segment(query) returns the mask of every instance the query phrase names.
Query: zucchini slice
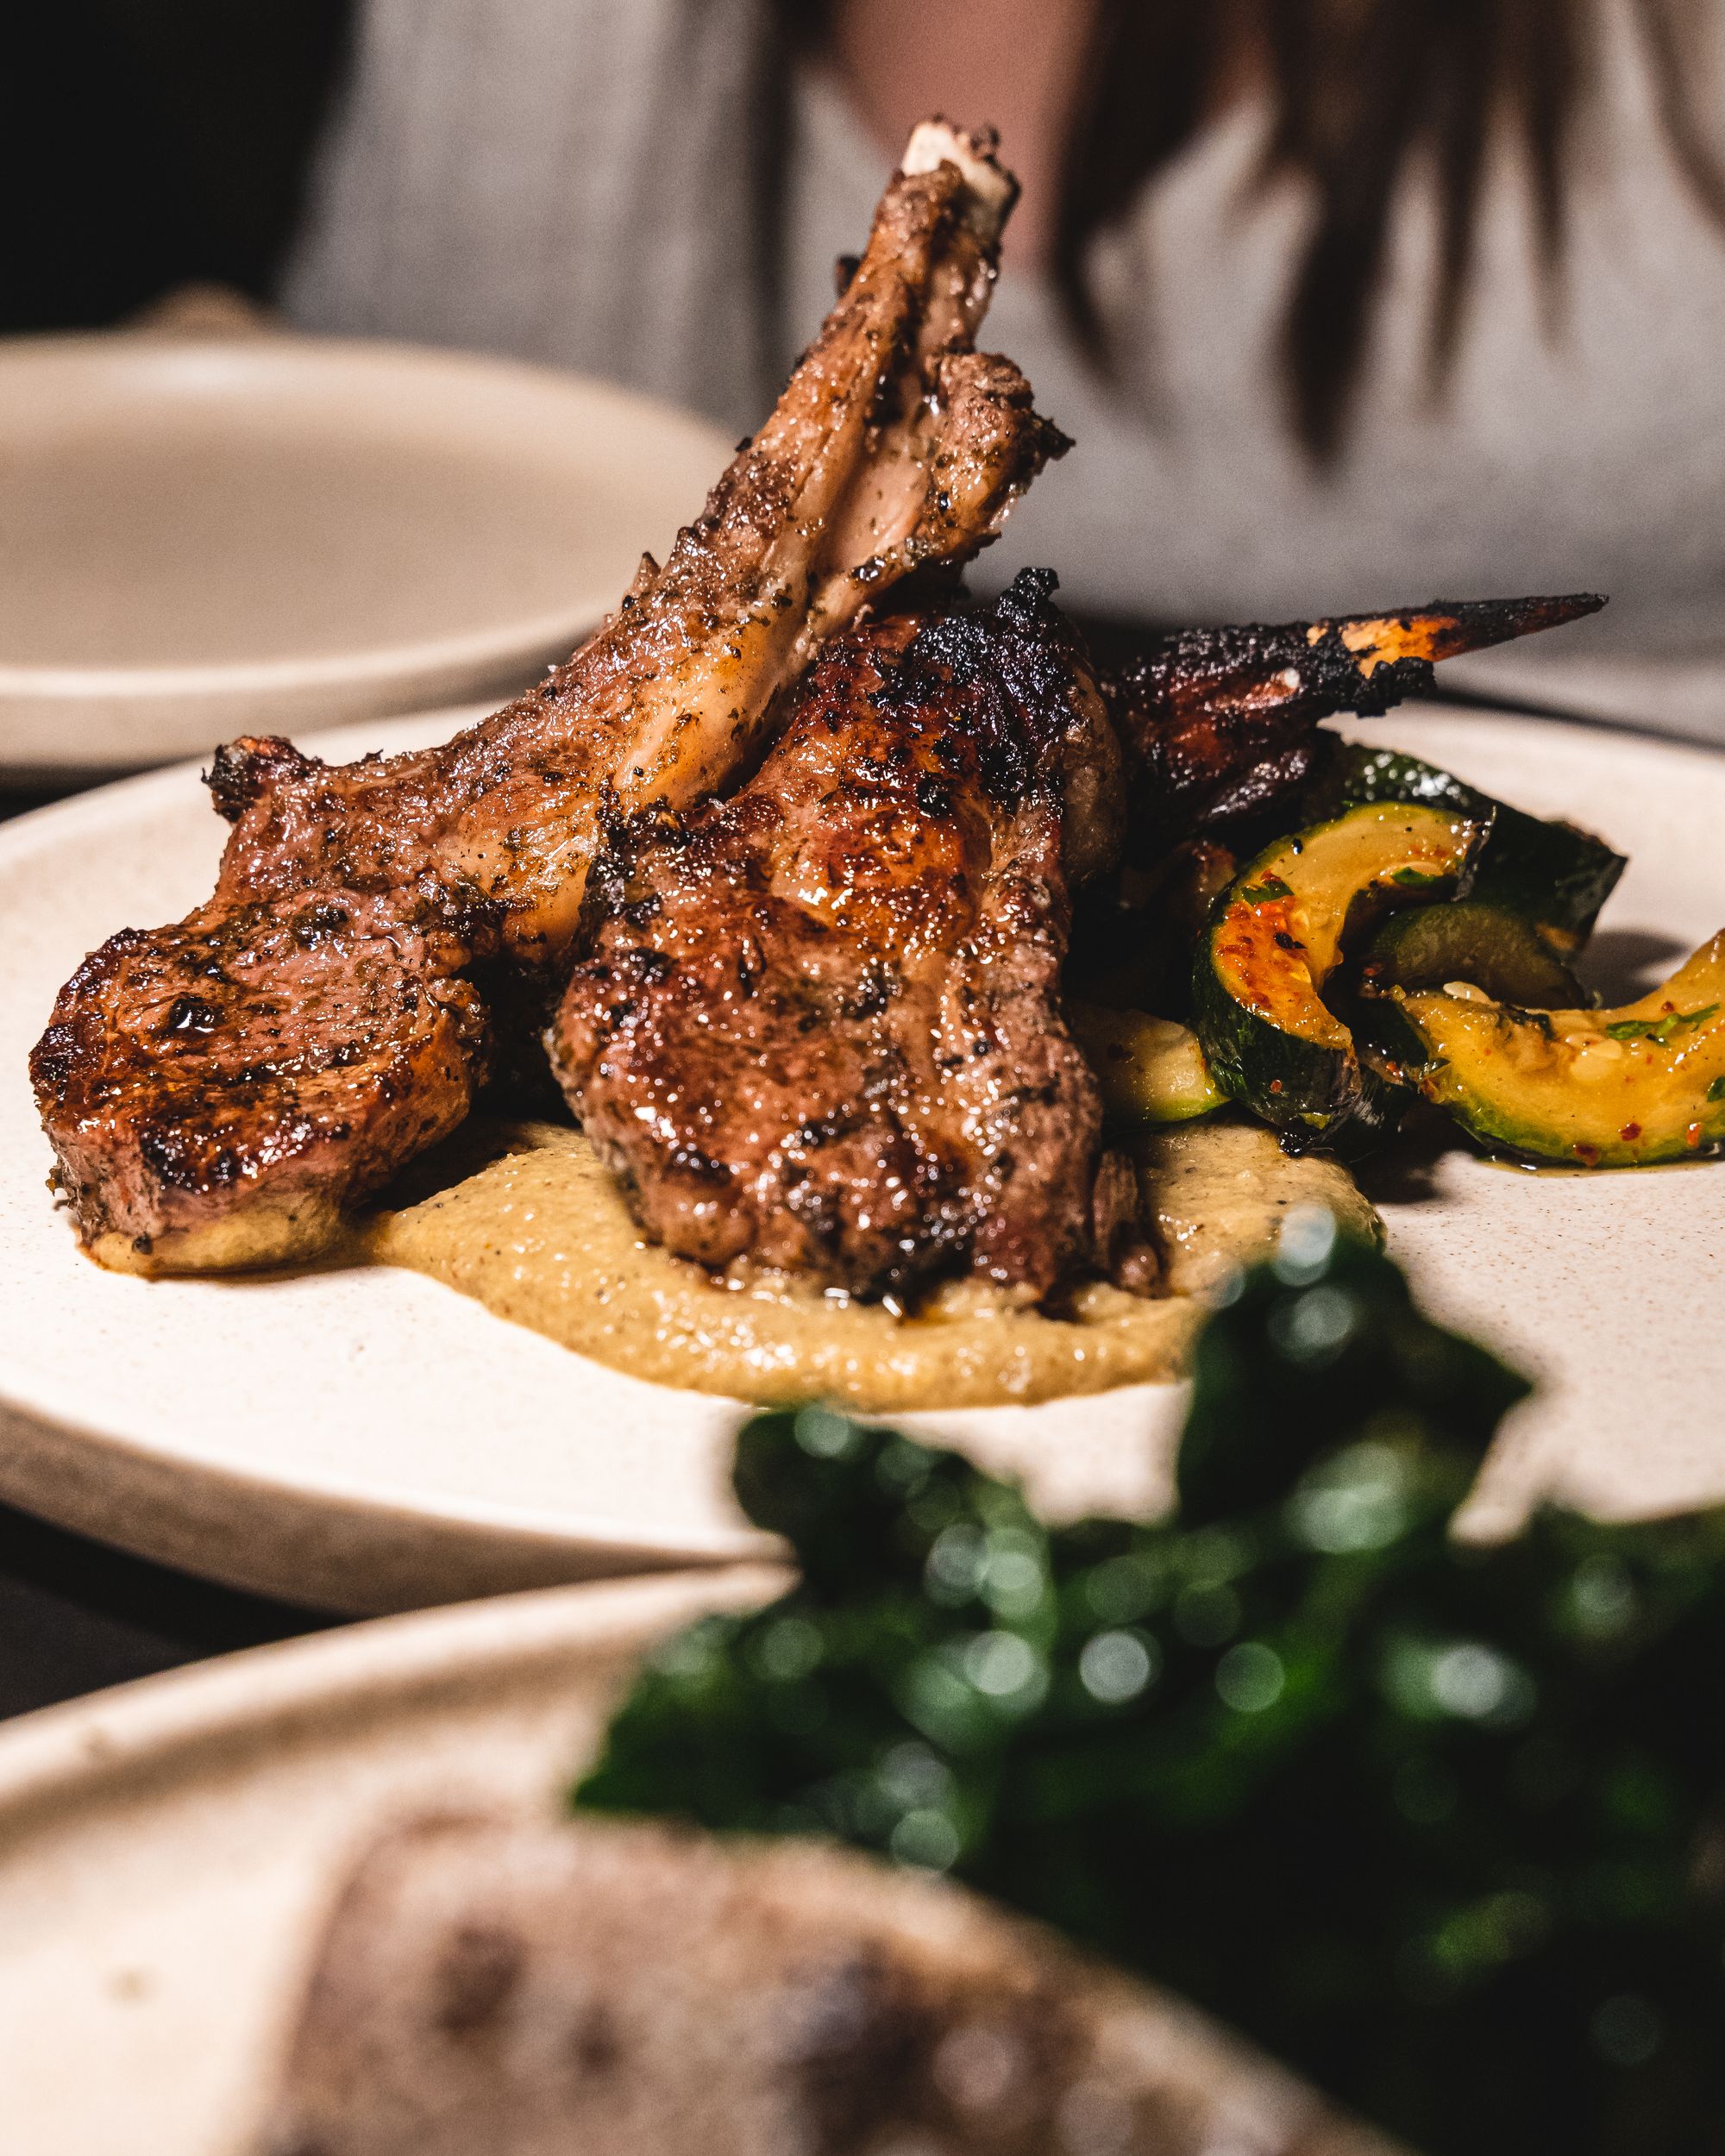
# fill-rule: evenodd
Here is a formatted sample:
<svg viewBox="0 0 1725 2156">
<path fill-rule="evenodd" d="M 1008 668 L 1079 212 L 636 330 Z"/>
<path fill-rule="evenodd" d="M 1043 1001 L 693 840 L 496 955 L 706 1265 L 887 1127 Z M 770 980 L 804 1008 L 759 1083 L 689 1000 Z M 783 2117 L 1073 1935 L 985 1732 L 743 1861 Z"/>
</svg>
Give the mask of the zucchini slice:
<svg viewBox="0 0 1725 2156">
<path fill-rule="evenodd" d="M 1397 987 L 1412 992 L 1463 981 L 1477 986 L 1497 1001 L 1541 1009 L 1584 1005 L 1588 999 L 1579 982 L 1543 936 L 1522 914 L 1476 895 L 1446 904 L 1411 908 L 1389 916 L 1373 937 L 1364 961 L 1362 986 L 1369 994 Z"/>
<path fill-rule="evenodd" d="M 1355 1117 L 1377 1118 L 1382 1109 L 1381 1091 L 1361 1065 L 1350 1031 L 1325 1004 L 1321 991 L 1341 958 L 1344 935 L 1389 906 L 1447 896 L 1462 883 L 1488 829 L 1444 807 L 1379 803 L 1358 806 L 1329 822 L 1279 841 L 1259 855 L 1217 903 L 1198 949 L 1194 980 L 1195 1025 L 1213 1076 L 1220 1089 L 1289 1137 L 1323 1135 Z"/>
<path fill-rule="evenodd" d="M 1490 821 L 1492 831 L 1477 860 L 1470 894 L 1483 902 L 1490 900 L 1531 922 L 1560 955 L 1571 955 L 1584 944 L 1602 907 L 1623 872 L 1626 859 L 1594 835 L 1565 822 L 1541 819 L 1496 800 L 1437 767 L 1397 751 L 1335 741 L 1302 794 L 1302 811 L 1313 818 L 1339 815 L 1348 806 L 1368 802 L 1418 802 L 1445 808 L 1472 821 Z"/>
<path fill-rule="evenodd" d="M 1138 1011 L 1079 1003 L 1068 1006 L 1067 1017 L 1072 1033 L 1097 1075 L 1107 1113 L 1124 1121 L 1156 1125 L 1182 1122 L 1208 1114 L 1226 1105 L 1225 1097 L 1214 1081 L 1196 1035 L 1182 1024 Z"/>
<path fill-rule="evenodd" d="M 1392 1000 L 1409 1037 L 1404 1074 L 1485 1146 L 1544 1162 L 1600 1168 L 1649 1164 L 1725 1151 L 1725 931 L 1720 931 L 1658 991 L 1621 1009 L 1529 1011 L 1498 1003 L 1479 993 L 1392 992 Z"/>
</svg>

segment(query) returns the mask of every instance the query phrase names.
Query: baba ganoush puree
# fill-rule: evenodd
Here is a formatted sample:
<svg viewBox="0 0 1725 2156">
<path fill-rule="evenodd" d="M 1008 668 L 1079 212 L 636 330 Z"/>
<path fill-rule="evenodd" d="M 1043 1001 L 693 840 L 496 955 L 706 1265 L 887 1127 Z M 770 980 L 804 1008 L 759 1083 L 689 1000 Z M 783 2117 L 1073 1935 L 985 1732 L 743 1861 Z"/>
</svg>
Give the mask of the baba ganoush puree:
<svg viewBox="0 0 1725 2156">
<path fill-rule="evenodd" d="M 1148 1301 L 1099 1282 L 1078 1289 L 1067 1316 L 1047 1316 L 1003 1290 L 970 1281 L 947 1284 L 911 1315 L 837 1296 L 783 1273 L 718 1277 L 643 1240 L 611 1177 L 579 1131 L 544 1122 L 492 1126 L 486 1163 L 416 1202 L 376 1215 L 361 1232 L 371 1259 L 423 1272 L 581 1354 L 647 1381 L 770 1404 L 827 1398 L 869 1412 L 1028 1403 L 1177 1376 L 1204 1307 L 1201 1296 L 1238 1264 L 1264 1255 L 1290 1206 L 1325 1204 L 1355 1232 L 1377 1236 L 1377 1217 L 1339 1166 L 1315 1157 L 1289 1159 L 1264 1128 L 1220 1121 L 1171 1127 L 1145 1138 L 1141 1159 L 1171 1293 Z"/>
</svg>

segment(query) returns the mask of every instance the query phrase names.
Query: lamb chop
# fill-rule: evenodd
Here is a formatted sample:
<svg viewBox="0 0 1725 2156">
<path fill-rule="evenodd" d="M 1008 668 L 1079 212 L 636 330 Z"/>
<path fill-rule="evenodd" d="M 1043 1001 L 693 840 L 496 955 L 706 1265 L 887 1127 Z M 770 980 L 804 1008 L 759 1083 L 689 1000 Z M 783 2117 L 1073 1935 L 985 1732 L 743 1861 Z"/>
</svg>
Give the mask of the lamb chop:
<svg viewBox="0 0 1725 2156">
<path fill-rule="evenodd" d="M 1595 594 L 1477 602 L 1435 601 L 1397 612 L 1320 621 L 1182 630 L 1148 642 L 1101 676 L 1110 710 L 1133 768 L 1133 852 L 1141 858 L 1270 805 L 1305 778 L 1314 749 L 1316 722 L 1339 711 L 1378 717 L 1406 697 L 1431 693 L 1434 663 L 1595 613 L 1605 602 Z"/>
<path fill-rule="evenodd" d="M 900 615 L 854 630 L 828 646 L 799 692 L 784 735 L 747 787 L 688 817 L 660 808 L 618 824 L 594 881 L 605 912 L 590 956 L 576 967 L 553 1031 L 552 1060 L 585 1129 L 655 1238 L 712 1267 L 744 1257 L 874 1294 L 956 1266 L 1042 1294 L 1093 1249 L 1092 1202 L 1101 1120 L 1098 1086 L 1059 1015 L 1070 881 L 1107 863 L 1119 846 L 1119 752 L 1079 644 L 1048 600 L 1052 574 L 1027 571 L 994 606 Z"/>
<path fill-rule="evenodd" d="M 31 1063 L 40 1106 L 80 1231 L 104 1263 L 151 1272 L 263 1265 L 314 1252 L 336 1237 L 343 1213 L 464 1119 L 497 1054 L 499 1005 L 514 1016 L 558 986 L 604 815 L 691 801 L 737 772 L 773 729 L 775 699 L 827 639 L 911 570 L 962 561 L 994 535 L 1010 502 L 1064 441 L 1033 412 L 1029 387 L 1011 364 L 971 348 L 1015 186 L 982 138 L 932 122 L 919 128 L 879 208 L 866 254 L 775 411 L 659 569 L 649 559 L 615 616 L 542 686 L 440 749 L 330 768 L 277 740 L 246 740 L 219 752 L 209 778 L 217 807 L 234 824 L 214 897 L 179 924 L 120 933 L 85 960 L 62 991 Z"/>
<path fill-rule="evenodd" d="M 1027 571 L 994 605 L 879 619 L 837 640 L 815 665 L 777 746 L 740 793 L 687 816 L 661 811 L 618 823 L 594 882 L 604 908 L 589 956 L 577 965 L 552 1032 L 552 1061 L 576 1114 L 654 1238 L 712 1267 L 747 1257 L 867 1296 L 903 1291 L 942 1273 L 969 1272 L 1038 1298 L 1087 1266 L 1141 1294 L 1157 1285 L 1131 1161 L 1102 1149 L 1099 1087 L 1063 1018 L 1061 987 L 1075 888 L 1117 860 L 1132 798 L 1133 851 L 1164 849 L 1302 776 L 1318 718 L 1342 709 L 1376 711 L 1430 685 L 1432 660 L 1590 611 L 1587 599 L 1489 603 L 1313 624 L 1185 632 L 1101 680 L 1052 602 L 1053 573 Z"/>
</svg>

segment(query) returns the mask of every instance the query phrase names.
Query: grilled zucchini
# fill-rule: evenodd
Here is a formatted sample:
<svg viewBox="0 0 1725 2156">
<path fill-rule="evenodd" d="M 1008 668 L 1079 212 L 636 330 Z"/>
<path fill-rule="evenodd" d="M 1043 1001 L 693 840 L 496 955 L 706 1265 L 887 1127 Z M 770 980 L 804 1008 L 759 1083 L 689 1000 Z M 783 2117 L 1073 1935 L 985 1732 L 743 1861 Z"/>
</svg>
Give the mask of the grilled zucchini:
<svg viewBox="0 0 1725 2156">
<path fill-rule="evenodd" d="M 1194 980 L 1195 1027 L 1218 1087 L 1295 1141 L 1331 1136 L 1352 1119 L 1382 1116 L 1382 1088 L 1362 1065 L 1349 1029 L 1326 1004 L 1322 991 L 1342 958 L 1344 939 L 1394 906 L 1446 896 L 1461 887 L 1490 828 L 1440 806 L 1384 803 L 1358 805 L 1329 822 L 1276 842 L 1258 856 L 1218 901 L 1198 950 Z"/>
<path fill-rule="evenodd" d="M 1470 895 L 1524 918 L 1562 956 L 1571 956 L 1584 945 L 1603 906 L 1624 870 L 1625 858 L 1596 837 L 1565 822 L 1537 818 L 1484 793 L 1441 768 L 1395 750 L 1337 741 L 1324 755 L 1302 796 L 1302 812 L 1311 820 L 1339 815 L 1350 806 L 1371 802 L 1421 803 L 1443 808 L 1471 821 L 1490 823 L 1491 833 L 1476 864 Z"/>
<path fill-rule="evenodd" d="M 1182 1025 L 1136 1010 L 1073 1003 L 1066 1013 L 1073 1034 L 1098 1076 L 1107 1112 L 1120 1120 L 1145 1125 L 1187 1121 L 1210 1113 L 1226 1103 L 1212 1077 L 1196 1034 Z"/>
<path fill-rule="evenodd" d="M 1617 1010 L 1529 1010 L 1499 1002 L 1473 988 L 1419 993 L 1394 989 L 1388 1001 L 1403 1036 L 1389 1072 L 1414 1084 L 1487 1148 L 1536 1161 L 1599 1168 L 1650 1164 L 1725 1151 L 1725 931 L 1722 931 L 1656 992 Z"/>
</svg>

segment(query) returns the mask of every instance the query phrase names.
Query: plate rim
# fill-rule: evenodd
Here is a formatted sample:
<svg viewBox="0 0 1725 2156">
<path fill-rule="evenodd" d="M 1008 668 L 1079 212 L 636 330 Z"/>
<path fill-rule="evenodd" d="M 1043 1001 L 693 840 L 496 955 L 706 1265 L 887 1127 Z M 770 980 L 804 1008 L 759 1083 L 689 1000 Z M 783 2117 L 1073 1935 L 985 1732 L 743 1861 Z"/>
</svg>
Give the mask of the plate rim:
<svg viewBox="0 0 1725 2156">
<path fill-rule="evenodd" d="M 97 2156 L 167 2124 L 210 2156 L 251 2149 L 333 1898 L 353 1862 L 395 1820 L 457 1808 L 553 1821 L 635 1670 L 661 1641 L 699 1617 L 757 1608 L 793 1583 L 789 1570 L 757 1564 L 510 1595 L 352 1626 L 217 1657 L 45 1708 L 0 1727 L 0 1903 L 22 1922 L 4 1965 L 16 2016 L 0 2040 L 0 2065 L 23 2069 L 5 2146 Z M 194 2073 L 195 2095 L 179 2096 L 179 2046 L 219 2043 L 216 2071 Z M 75 2059 L 106 2081 L 92 2111 L 82 2102 Z M 261 1827 L 268 1846 L 222 1831 L 236 1809 Z M 247 1927 L 236 1973 L 230 1944 L 235 1922 Z"/>
<path fill-rule="evenodd" d="M 783 1564 L 737 1563 L 544 1588 L 364 1620 L 226 1653 L 111 1686 L 17 1716 L 0 1727 L 0 1864 L 9 1858 L 9 1838 L 33 1812 L 116 1777 L 288 1718 L 317 1720 L 428 1682 L 459 1686 L 492 1669 L 549 1654 L 621 1652 L 658 1634 L 683 1613 L 755 1607 L 788 1588 L 795 1575 Z"/>
<path fill-rule="evenodd" d="M 234 335 L 178 335 L 114 329 L 25 335 L 0 346 L 0 390 L 10 376 L 69 364 L 95 374 L 161 367 L 218 355 L 224 366 L 298 370 L 309 377 L 410 375 L 456 390 L 464 379 L 565 405 L 567 421 L 577 426 L 631 424 L 656 430 L 666 445 L 685 442 L 692 459 L 717 471 L 729 451 L 729 437 L 706 416 L 602 377 L 510 355 L 373 338 L 300 332 L 285 325 Z M 461 635 L 396 642 L 309 659 L 230 660 L 204 665 L 34 665 L 0 658 L 0 724 L 32 706 L 135 705 L 141 718 L 151 706 L 217 705 L 250 697 L 286 702 L 325 696 L 374 694 L 396 683 L 392 711 L 414 695 L 530 671 L 541 652 L 572 644 L 596 619 L 593 606 L 570 605 Z M 122 768 L 110 751 L 62 743 L 52 755 L 7 743 L 0 731 L 0 768 L 12 774 L 114 772 Z"/>
</svg>

